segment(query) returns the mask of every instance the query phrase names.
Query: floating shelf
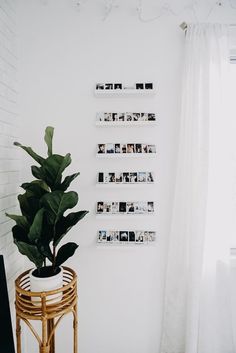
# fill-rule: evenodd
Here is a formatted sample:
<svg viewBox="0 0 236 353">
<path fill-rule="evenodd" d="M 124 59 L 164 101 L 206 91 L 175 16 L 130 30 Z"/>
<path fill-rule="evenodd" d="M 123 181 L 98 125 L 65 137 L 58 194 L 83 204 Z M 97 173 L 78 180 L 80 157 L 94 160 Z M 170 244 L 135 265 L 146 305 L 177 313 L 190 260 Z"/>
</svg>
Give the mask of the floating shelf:
<svg viewBox="0 0 236 353">
<path fill-rule="evenodd" d="M 143 187 L 156 185 L 156 182 L 148 183 L 142 182 L 144 183 L 117 183 L 113 182 L 115 183 L 96 183 L 96 187 L 99 188 L 135 188 L 133 189 L 138 188 L 143 186 Z"/>
<path fill-rule="evenodd" d="M 96 121 L 96 126 L 103 127 L 123 127 L 144 126 L 153 126 L 157 125 L 157 121 L 138 121 L 132 122 L 126 121 L 122 122 L 124 121 L 119 122 L 119 121 L 112 122 Z"/>
<path fill-rule="evenodd" d="M 148 156 L 148 158 L 152 158 L 156 157 L 157 153 L 102 153 L 100 154 L 96 153 L 97 158 L 143 158 Z"/>
</svg>

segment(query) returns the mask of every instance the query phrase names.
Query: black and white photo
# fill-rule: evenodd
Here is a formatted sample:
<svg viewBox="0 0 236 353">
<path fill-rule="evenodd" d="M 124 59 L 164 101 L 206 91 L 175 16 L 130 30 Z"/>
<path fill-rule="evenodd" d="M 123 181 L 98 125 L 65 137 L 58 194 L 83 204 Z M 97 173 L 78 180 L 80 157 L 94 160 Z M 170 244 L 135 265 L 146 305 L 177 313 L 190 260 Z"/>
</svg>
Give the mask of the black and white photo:
<svg viewBox="0 0 236 353">
<path fill-rule="evenodd" d="M 146 172 L 138 172 L 137 175 L 137 181 L 140 183 L 145 183 L 146 181 Z"/>
<path fill-rule="evenodd" d="M 128 231 L 120 231 L 119 236 L 121 242 L 128 242 L 128 240 L 129 236 Z"/>
<path fill-rule="evenodd" d="M 104 202 L 100 201 L 101 202 L 97 202 L 97 207 L 96 212 L 99 213 L 103 213 L 104 209 Z"/>
<path fill-rule="evenodd" d="M 119 205 L 119 213 L 126 213 L 127 211 L 127 207 L 126 202 L 120 202 Z"/>
<path fill-rule="evenodd" d="M 105 148 L 106 148 L 105 144 L 98 144 L 98 149 L 97 153 L 100 154 L 104 154 L 105 152 Z"/>
</svg>

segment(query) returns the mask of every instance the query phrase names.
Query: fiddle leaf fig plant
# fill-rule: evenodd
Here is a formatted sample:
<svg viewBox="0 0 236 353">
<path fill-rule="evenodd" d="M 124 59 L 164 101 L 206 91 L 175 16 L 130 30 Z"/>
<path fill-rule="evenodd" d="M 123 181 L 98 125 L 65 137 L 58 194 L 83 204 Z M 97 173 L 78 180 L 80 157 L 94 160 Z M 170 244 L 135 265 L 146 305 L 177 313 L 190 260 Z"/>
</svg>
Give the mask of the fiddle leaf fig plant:
<svg viewBox="0 0 236 353">
<path fill-rule="evenodd" d="M 53 153 L 53 140 L 54 128 L 49 126 L 45 131 L 45 135 L 44 139 L 47 146 L 47 157 L 44 158 L 33 151 L 31 147 L 25 146 L 15 141 L 14 145 L 20 147 L 34 159 L 39 164 L 31 166 L 31 172 L 35 179 L 34 181 L 23 183 L 21 186 L 24 192 L 18 196 L 21 215 L 5 214 L 17 223 L 12 228 L 14 242 L 21 254 L 27 256 L 29 260 L 33 262 L 37 269 L 37 274 L 39 277 L 43 267 L 47 266 L 48 260 L 51 264 L 50 269 L 52 275 L 56 273 L 59 266 L 75 253 L 78 246 L 75 242 L 69 242 L 63 245 L 58 249 L 59 244 L 64 237 L 70 230 L 74 226 L 89 212 L 87 211 L 78 211 L 64 214 L 69 210 L 74 208 L 78 202 L 78 194 L 74 191 L 66 191 L 72 182 L 79 174 L 80 172 L 67 176 L 63 179 L 63 173 L 67 167 L 71 164 L 71 157 L 69 153 L 64 156 Z"/>
</svg>

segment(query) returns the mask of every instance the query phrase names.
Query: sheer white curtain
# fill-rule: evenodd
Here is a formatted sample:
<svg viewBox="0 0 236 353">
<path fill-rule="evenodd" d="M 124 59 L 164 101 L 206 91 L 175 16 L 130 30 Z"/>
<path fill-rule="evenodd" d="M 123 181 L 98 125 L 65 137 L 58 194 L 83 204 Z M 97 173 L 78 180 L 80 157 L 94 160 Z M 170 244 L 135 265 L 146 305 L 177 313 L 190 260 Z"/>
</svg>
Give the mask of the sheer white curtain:
<svg viewBox="0 0 236 353">
<path fill-rule="evenodd" d="M 233 228 L 232 199 L 232 192 L 233 182 L 232 178 L 230 154 L 232 140 L 229 135 L 230 130 L 230 121 L 227 109 L 227 93 L 229 60 L 228 43 L 228 26 L 217 24 L 189 24 L 186 36 L 180 135 L 177 172 L 167 267 L 162 338 L 160 353 L 236 353 L 233 344 L 228 271 L 230 240 Z"/>
</svg>

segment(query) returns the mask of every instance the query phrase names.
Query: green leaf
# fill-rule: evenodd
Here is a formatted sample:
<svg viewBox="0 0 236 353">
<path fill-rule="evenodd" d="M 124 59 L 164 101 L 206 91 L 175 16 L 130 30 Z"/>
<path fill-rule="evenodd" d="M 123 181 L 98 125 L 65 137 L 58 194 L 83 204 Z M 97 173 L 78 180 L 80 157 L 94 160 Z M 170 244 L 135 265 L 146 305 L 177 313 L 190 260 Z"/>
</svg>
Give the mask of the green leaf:
<svg viewBox="0 0 236 353">
<path fill-rule="evenodd" d="M 39 249 L 42 255 L 43 255 L 49 259 L 49 261 L 53 262 L 53 255 L 51 250 L 49 244 L 40 244 L 42 245 L 38 246 Z"/>
<path fill-rule="evenodd" d="M 49 126 L 48 126 L 45 131 L 44 141 L 45 141 L 48 147 L 48 156 L 51 156 L 52 154 L 52 143 L 54 131 L 54 128 Z"/>
<path fill-rule="evenodd" d="M 78 247 L 78 246 L 76 243 L 70 242 L 64 245 L 58 250 L 56 258 L 56 262 L 55 265 L 58 266 L 59 266 L 65 262 L 69 257 L 73 256 L 73 255 Z"/>
<path fill-rule="evenodd" d="M 15 240 L 14 242 L 17 246 L 21 254 L 22 254 L 28 257 L 29 260 L 34 263 L 37 268 L 42 267 L 45 256 L 42 255 L 38 250 L 37 246 L 33 245 L 20 241 Z"/>
<path fill-rule="evenodd" d="M 39 198 L 41 198 L 45 193 L 49 192 L 49 189 L 46 183 L 41 180 L 36 180 L 29 183 L 24 183 L 20 186 L 25 190 L 26 190 L 28 195 L 33 195 Z"/>
<path fill-rule="evenodd" d="M 42 207 L 36 214 L 33 222 L 30 228 L 30 230 L 28 236 L 29 240 L 33 243 L 35 243 L 39 240 L 41 239 L 43 222 L 44 209 Z"/>
<path fill-rule="evenodd" d="M 41 167 L 33 166 L 31 168 L 32 175 L 37 179 L 45 180 L 44 179 L 46 178 L 45 175 L 44 175 Z"/>
<path fill-rule="evenodd" d="M 45 161 L 40 169 L 40 173 L 41 179 L 45 180 L 45 181 L 53 191 L 59 188 L 61 183 L 63 171 L 69 166 L 71 162 L 71 157 L 69 153 L 65 156 L 57 155 L 58 154 L 53 154 L 45 160 Z"/>
<path fill-rule="evenodd" d="M 39 200 L 40 199 L 31 194 L 26 191 L 24 194 L 20 195 L 18 195 L 18 199 L 20 204 L 20 208 L 23 216 L 25 216 L 30 224 L 32 224 L 33 221 L 36 214 L 41 207 L 40 208 Z"/>
<path fill-rule="evenodd" d="M 12 232 L 14 241 L 22 241 L 26 243 L 30 244 L 30 242 L 28 238 L 28 231 L 27 231 L 23 228 L 17 225 L 15 225 L 14 227 L 13 225 Z"/>
<path fill-rule="evenodd" d="M 47 213 L 49 222 L 52 224 L 56 224 L 58 221 L 63 215 L 65 211 L 72 208 L 77 204 L 78 200 L 78 196 L 76 192 L 72 191 L 65 193 L 62 191 L 54 191 L 52 192 L 44 195 L 41 200 L 41 204 L 45 209 Z"/>
<path fill-rule="evenodd" d="M 28 222 L 26 217 L 25 216 L 17 215 L 16 215 L 5 213 L 5 215 L 16 222 L 16 224 L 27 231 L 28 231 L 28 230 L 30 226 Z"/>
<path fill-rule="evenodd" d="M 61 217 L 56 225 L 56 233 L 54 239 L 53 245 L 56 246 L 57 246 L 63 237 L 68 233 L 71 228 L 75 225 L 83 218 L 84 218 L 88 211 L 79 211 L 77 212 L 68 214 L 66 217 Z"/>
<path fill-rule="evenodd" d="M 81 173 L 77 172 L 79 173 L 76 173 L 66 177 L 65 178 L 60 187 L 60 190 L 66 191 L 65 190 L 70 186 L 71 182 Z"/>
<path fill-rule="evenodd" d="M 37 154 L 37 153 L 34 152 L 31 147 L 24 146 L 18 142 L 14 142 L 14 145 L 19 147 L 26 151 L 31 157 L 41 165 L 42 165 L 45 159 Z"/>
</svg>

